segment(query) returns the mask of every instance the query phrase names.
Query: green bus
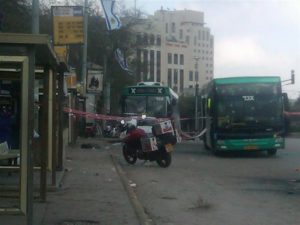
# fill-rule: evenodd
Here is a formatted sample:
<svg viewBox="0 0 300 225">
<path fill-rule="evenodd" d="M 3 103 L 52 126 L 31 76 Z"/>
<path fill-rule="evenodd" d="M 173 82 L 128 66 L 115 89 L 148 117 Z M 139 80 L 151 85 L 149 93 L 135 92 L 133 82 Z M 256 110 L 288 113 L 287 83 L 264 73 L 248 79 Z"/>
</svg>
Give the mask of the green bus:
<svg viewBox="0 0 300 225">
<path fill-rule="evenodd" d="M 269 76 L 257 77 L 241 77 L 219 78 L 214 79 L 204 86 L 201 91 L 201 105 L 202 127 L 207 129 L 203 139 L 205 148 L 212 150 L 215 153 L 227 151 L 238 151 L 242 150 L 249 151 L 266 151 L 270 155 L 276 155 L 277 149 L 284 148 L 285 143 L 284 136 L 284 116 L 283 97 L 281 87 L 281 78 L 276 76 L 268 77 Z"/>
<path fill-rule="evenodd" d="M 177 110 L 178 96 L 172 89 L 157 82 L 140 82 L 136 84 L 138 85 L 124 87 L 121 96 L 121 110 L 123 115 L 140 115 L 144 114 L 148 117 L 152 117 L 161 118 L 171 117 Z"/>
</svg>

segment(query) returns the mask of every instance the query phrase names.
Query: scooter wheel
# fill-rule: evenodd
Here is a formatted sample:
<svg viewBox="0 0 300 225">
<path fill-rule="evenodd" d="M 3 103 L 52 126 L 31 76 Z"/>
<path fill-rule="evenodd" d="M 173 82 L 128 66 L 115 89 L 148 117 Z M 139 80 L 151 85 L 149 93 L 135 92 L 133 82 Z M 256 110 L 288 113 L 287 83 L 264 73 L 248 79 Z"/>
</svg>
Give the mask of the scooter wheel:
<svg viewBox="0 0 300 225">
<path fill-rule="evenodd" d="M 171 153 L 167 152 L 160 152 L 158 157 L 156 161 L 159 166 L 163 168 L 166 168 L 170 166 L 172 160 Z"/>
<path fill-rule="evenodd" d="M 123 155 L 127 163 L 131 164 L 135 164 L 137 160 L 137 156 L 132 150 L 131 152 L 125 144 L 123 147 Z"/>
</svg>

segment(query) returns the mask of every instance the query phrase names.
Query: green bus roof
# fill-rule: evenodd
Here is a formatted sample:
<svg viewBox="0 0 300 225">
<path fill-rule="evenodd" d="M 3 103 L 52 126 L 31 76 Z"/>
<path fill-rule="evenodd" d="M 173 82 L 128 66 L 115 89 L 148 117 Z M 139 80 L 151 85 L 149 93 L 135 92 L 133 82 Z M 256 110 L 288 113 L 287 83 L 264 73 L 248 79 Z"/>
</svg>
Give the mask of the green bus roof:
<svg viewBox="0 0 300 225">
<path fill-rule="evenodd" d="M 279 76 L 246 76 L 242 77 L 242 76 L 240 77 L 233 77 L 221 78 L 217 78 L 213 79 L 213 82 L 217 84 L 231 84 L 248 83 L 276 83 L 281 82 L 281 80 Z"/>
</svg>

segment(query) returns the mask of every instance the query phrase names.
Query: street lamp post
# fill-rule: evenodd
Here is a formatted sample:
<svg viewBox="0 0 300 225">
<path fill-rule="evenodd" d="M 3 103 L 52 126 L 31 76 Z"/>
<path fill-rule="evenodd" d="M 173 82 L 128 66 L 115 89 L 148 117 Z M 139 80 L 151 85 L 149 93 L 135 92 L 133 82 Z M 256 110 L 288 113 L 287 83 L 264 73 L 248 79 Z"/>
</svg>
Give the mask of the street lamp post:
<svg viewBox="0 0 300 225">
<path fill-rule="evenodd" d="M 198 89 L 199 85 L 198 82 L 199 78 L 198 67 L 198 60 L 201 58 L 197 57 L 194 57 L 195 63 L 195 83 L 196 81 L 195 88 L 195 131 L 198 131 L 199 127 L 198 126 Z M 197 77 L 196 75 L 197 73 Z"/>
<path fill-rule="evenodd" d="M 198 131 L 198 85 L 199 87 L 198 83 L 198 81 L 195 86 L 195 131 Z"/>
</svg>

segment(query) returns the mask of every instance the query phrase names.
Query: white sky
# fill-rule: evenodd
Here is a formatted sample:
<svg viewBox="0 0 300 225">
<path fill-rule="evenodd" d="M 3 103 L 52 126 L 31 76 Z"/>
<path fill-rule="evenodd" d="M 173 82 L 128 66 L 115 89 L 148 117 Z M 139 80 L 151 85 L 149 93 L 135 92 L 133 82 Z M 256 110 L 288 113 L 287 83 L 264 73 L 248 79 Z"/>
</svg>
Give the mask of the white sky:
<svg viewBox="0 0 300 225">
<path fill-rule="evenodd" d="M 138 9 L 148 14 L 152 14 L 161 8 L 173 10 L 191 9 L 204 12 L 204 18 L 206 26 L 210 28 L 215 40 L 215 77 L 263 75 L 270 75 L 281 76 L 282 80 L 290 79 L 291 70 L 295 70 L 295 76 L 296 84 L 283 86 L 283 90 L 287 92 L 290 98 L 297 98 L 300 93 L 300 0 L 135 0 L 115 0 L 122 5 L 129 9 L 134 7 L 135 2 Z M 100 0 L 89 0 L 94 1 L 99 5 Z"/>
</svg>

